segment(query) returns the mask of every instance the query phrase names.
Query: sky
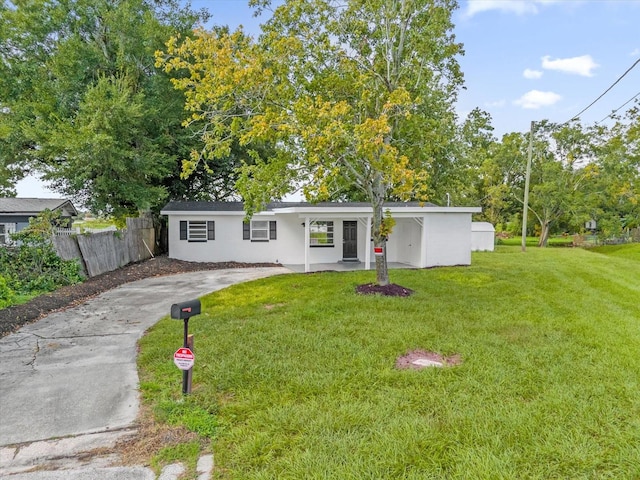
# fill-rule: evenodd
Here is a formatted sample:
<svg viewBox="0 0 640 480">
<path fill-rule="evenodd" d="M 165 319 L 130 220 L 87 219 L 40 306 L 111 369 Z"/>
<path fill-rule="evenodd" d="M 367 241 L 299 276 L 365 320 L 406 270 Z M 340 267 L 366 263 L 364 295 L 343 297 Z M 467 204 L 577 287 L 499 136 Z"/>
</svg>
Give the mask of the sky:
<svg viewBox="0 0 640 480">
<path fill-rule="evenodd" d="M 461 119 L 476 107 L 490 113 L 496 138 L 511 132 L 528 132 L 531 121 L 548 120 L 559 123 L 572 119 L 606 90 L 640 59 L 640 0 L 459 0 L 459 8 L 453 15 L 455 40 L 464 44 L 465 54 L 458 58 L 465 80 L 465 89 L 461 91 L 456 108 Z M 609 114 L 640 93 L 640 61 L 604 96 L 580 116 L 583 125 L 592 125 L 597 122 L 607 123 Z M 250 34 L 258 35 L 260 23 L 266 18 L 255 18 L 246 0 L 191 0 L 194 9 L 206 8 L 212 15 L 210 24 L 228 25 L 234 30 L 239 24 Z M 33 177 L 17 184 L 18 197 L 59 197 Z M 631 106 L 632 101 L 619 111 L 623 112 Z"/>
</svg>

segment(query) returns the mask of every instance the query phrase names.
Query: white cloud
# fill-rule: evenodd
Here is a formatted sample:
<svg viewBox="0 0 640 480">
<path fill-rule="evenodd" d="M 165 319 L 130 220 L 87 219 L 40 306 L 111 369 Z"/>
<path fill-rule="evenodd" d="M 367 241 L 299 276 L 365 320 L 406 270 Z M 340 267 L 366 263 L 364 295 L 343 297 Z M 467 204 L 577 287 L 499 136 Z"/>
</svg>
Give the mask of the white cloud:
<svg viewBox="0 0 640 480">
<path fill-rule="evenodd" d="M 467 0 L 467 7 L 464 13 L 468 18 L 478 13 L 494 10 L 521 15 L 539 13 L 538 5 L 557 3 L 558 0 Z"/>
<path fill-rule="evenodd" d="M 506 101 L 504 99 L 500 100 L 491 102 L 486 102 L 485 105 L 487 107 L 496 107 L 500 108 L 505 106 L 506 105 Z"/>
<path fill-rule="evenodd" d="M 635 57 L 640 55 L 640 48 L 637 48 L 631 52 L 630 55 L 630 56 Z"/>
<path fill-rule="evenodd" d="M 536 109 L 547 106 L 551 106 L 563 98 L 554 92 L 546 92 L 535 90 L 531 90 L 513 103 L 525 109 Z"/>
<path fill-rule="evenodd" d="M 555 70 L 567 73 L 590 77 L 593 76 L 592 70 L 600 66 L 592 59 L 591 55 L 582 55 L 584 56 L 560 59 L 554 59 L 552 60 L 550 56 L 546 56 L 542 57 L 542 68 L 550 70 Z"/>
<path fill-rule="evenodd" d="M 523 74 L 524 78 L 529 79 L 538 79 L 542 77 L 543 76 L 543 72 L 538 70 L 534 70 L 528 68 L 524 70 Z"/>
</svg>

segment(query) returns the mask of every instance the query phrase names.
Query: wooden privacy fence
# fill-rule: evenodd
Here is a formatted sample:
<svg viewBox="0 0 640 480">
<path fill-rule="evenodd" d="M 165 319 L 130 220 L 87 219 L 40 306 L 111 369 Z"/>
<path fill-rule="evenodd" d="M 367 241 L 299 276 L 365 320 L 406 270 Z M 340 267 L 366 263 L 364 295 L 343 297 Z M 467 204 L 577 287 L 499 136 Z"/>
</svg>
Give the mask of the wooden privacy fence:
<svg viewBox="0 0 640 480">
<path fill-rule="evenodd" d="M 153 256 L 156 240 L 152 219 L 147 217 L 127 218 L 127 228 L 122 230 L 76 235 L 57 235 L 53 237 L 53 244 L 59 256 L 65 260 L 78 259 L 88 277 L 93 277 L 100 274 L 114 270 L 130 263 L 145 260 Z"/>
</svg>

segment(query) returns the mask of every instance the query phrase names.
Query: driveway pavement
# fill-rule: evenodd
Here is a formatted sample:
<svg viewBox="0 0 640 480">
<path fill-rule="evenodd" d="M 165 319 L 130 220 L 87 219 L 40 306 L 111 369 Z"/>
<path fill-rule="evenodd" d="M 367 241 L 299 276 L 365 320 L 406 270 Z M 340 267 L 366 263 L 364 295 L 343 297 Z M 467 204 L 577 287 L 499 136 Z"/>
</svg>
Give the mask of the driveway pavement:
<svg viewBox="0 0 640 480">
<path fill-rule="evenodd" d="M 169 313 L 171 304 L 200 297 L 205 294 L 237 283 L 279 274 L 290 273 L 289 269 L 264 267 L 195 272 L 163 277 L 155 277 L 127 284 L 102 294 L 77 307 L 49 315 L 37 322 L 23 327 L 17 332 L 0 339 L 0 477 L 20 479 L 87 478 L 150 478 L 148 469 L 129 469 L 127 473 L 105 469 L 99 475 L 86 469 L 80 453 L 97 448 L 112 446 L 120 437 L 132 433 L 132 424 L 138 412 L 138 380 L 136 366 L 136 342 L 146 330 Z M 23 473 L 35 467 L 41 469 L 56 468 L 73 469 L 58 477 L 55 472 Z M 182 321 L 176 321 L 176 348 L 181 346 L 183 326 Z M 100 460 L 106 465 L 91 463 L 91 469 L 107 467 L 109 458 Z"/>
</svg>

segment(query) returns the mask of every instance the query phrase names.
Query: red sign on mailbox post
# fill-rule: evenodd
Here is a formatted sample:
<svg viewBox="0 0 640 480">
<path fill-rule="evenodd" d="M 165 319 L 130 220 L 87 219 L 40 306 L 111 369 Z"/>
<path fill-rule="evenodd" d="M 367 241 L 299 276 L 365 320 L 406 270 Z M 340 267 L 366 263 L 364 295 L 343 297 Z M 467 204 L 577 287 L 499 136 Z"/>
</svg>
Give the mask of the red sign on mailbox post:
<svg viewBox="0 0 640 480">
<path fill-rule="evenodd" d="M 191 349 L 187 348 L 179 348 L 174 354 L 174 362 L 177 367 L 181 370 L 186 371 L 191 369 L 194 365 L 195 357 Z"/>
</svg>

